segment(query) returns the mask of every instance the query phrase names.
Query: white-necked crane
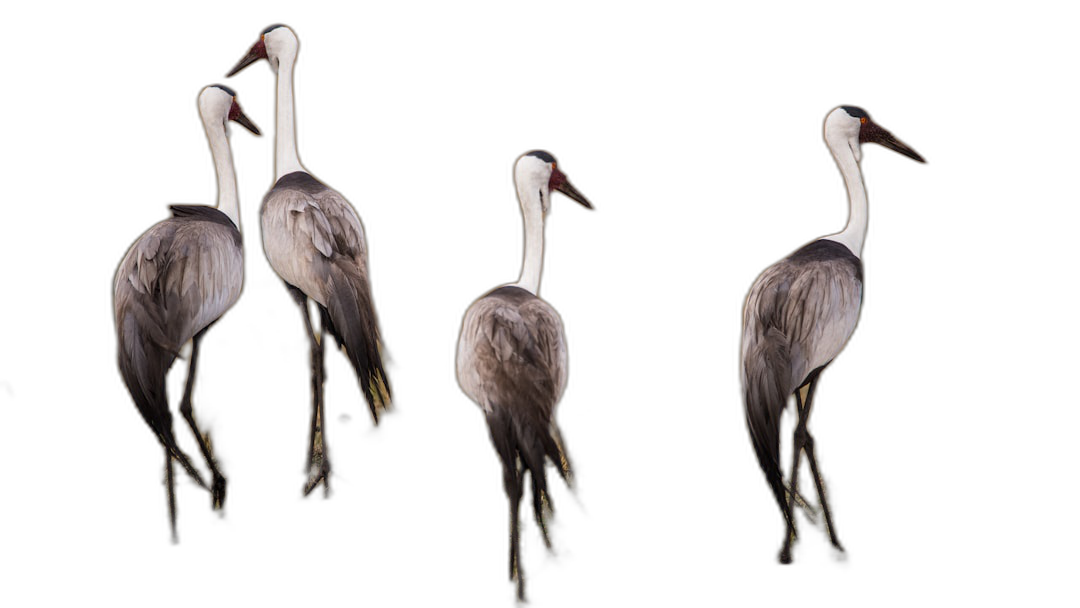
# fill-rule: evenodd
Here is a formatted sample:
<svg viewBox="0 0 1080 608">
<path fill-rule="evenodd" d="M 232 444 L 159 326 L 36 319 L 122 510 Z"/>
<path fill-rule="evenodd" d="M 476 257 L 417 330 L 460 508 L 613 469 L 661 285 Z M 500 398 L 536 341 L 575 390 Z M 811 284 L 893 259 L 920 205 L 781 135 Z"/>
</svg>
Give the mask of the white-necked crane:
<svg viewBox="0 0 1080 608">
<path fill-rule="evenodd" d="M 299 44 L 295 33 L 286 25 L 272 25 L 262 32 L 258 40 L 227 76 L 233 75 L 260 59 L 266 59 L 276 74 L 275 184 L 264 197 L 261 212 L 263 249 L 270 264 L 301 308 L 311 348 L 313 402 L 308 460 L 308 479 L 303 490 L 306 496 L 322 482 L 325 496 L 329 493 L 330 462 L 325 441 L 323 339 L 327 330 L 344 349 L 356 375 L 376 425 L 381 411 L 391 405 L 391 388 L 382 360 L 382 344 L 369 281 L 365 234 L 360 218 L 347 199 L 312 176 L 300 162 L 297 151 L 293 91 L 293 75 Z M 313 327 L 306 301 L 314 300 L 321 315 L 318 333 Z"/>
<path fill-rule="evenodd" d="M 121 375 L 138 409 L 164 448 L 168 508 L 173 542 L 177 540 L 173 464 L 176 459 L 200 486 L 211 491 L 213 509 L 223 508 L 227 483 L 213 456 L 209 435 L 200 432 L 191 406 L 200 340 L 208 329 L 237 301 L 243 285 L 243 256 L 237 187 L 226 125 L 231 119 L 258 135 L 259 129 L 244 115 L 231 88 L 213 84 L 203 89 L 198 98 L 199 113 L 209 142 L 217 177 L 217 207 L 194 205 L 171 205 L 172 217 L 154 225 L 136 240 L 119 264 L 114 280 L 114 316 L 118 341 L 118 361 Z M 198 443 L 214 479 L 209 488 L 175 440 L 166 392 L 166 373 L 189 340 L 191 348 L 187 380 L 179 408 Z"/>
<path fill-rule="evenodd" d="M 855 329 L 861 308 L 863 275 L 861 255 L 867 228 L 867 199 L 859 164 L 862 143 L 876 143 L 923 163 L 923 157 L 872 121 L 863 109 L 845 105 L 831 111 L 825 120 L 824 137 L 845 181 L 850 207 L 848 223 L 842 231 L 813 241 L 763 271 L 751 288 L 744 304 L 741 352 L 741 380 L 744 393 L 745 414 L 756 455 L 785 520 L 786 534 L 779 557 L 780 563 L 791 563 L 791 546 L 796 534 L 792 504 L 798 497 L 797 481 L 801 451 L 806 450 L 831 543 L 843 552 L 834 527 L 816 459 L 814 441 L 807 428 L 817 382 L 823 369 L 840 353 Z M 780 420 L 789 395 L 794 394 L 798 418 L 794 433 L 792 470 L 789 488 L 785 488 L 779 462 Z"/>
<path fill-rule="evenodd" d="M 502 463 L 504 488 L 510 502 L 510 579 L 517 582 L 517 597 L 524 600 L 524 577 L 519 558 L 519 511 L 525 472 L 530 472 L 534 515 L 548 549 L 551 545 L 545 522 L 545 510 L 551 510 L 545 474 L 546 458 L 550 458 L 567 484 L 573 480 L 570 462 L 553 414 L 565 387 L 567 378 L 567 353 L 564 327 L 556 310 L 538 296 L 543 260 L 544 218 L 549 210 L 551 193 L 558 190 L 590 210 L 593 206 L 569 182 L 549 153 L 537 150 L 519 156 L 514 167 L 514 181 L 524 220 L 524 260 L 520 277 L 517 283 L 502 286 L 480 297 L 466 310 L 458 343 L 456 367 L 458 383 L 466 394 L 484 410 L 492 441 Z"/>
</svg>

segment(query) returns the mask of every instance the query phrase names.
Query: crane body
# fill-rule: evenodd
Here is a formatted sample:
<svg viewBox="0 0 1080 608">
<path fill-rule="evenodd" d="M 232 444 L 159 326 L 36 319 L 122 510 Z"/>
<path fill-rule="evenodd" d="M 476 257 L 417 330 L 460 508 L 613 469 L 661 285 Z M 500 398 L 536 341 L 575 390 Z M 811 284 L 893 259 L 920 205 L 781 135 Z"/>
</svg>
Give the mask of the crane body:
<svg viewBox="0 0 1080 608">
<path fill-rule="evenodd" d="M 119 265 L 114 280 L 114 314 L 118 343 L 118 363 L 122 377 L 142 417 L 152 429 L 165 450 L 167 496 L 173 541 L 177 539 L 173 465 L 175 459 L 201 487 L 211 491 L 213 509 L 223 509 L 227 484 L 214 459 L 208 434 L 199 430 L 191 403 L 200 341 L 207 330 L 239 299 L 243 282 L 243 254 L 236 181 L 225 123 L 233 119 L 256 134 L 260 132 L 241 111 L 232 90 L 217 84 L 204 88 L 199 97 L 199 111 L 210 145 L 218 180 L 218 206 L 171 205 L 172 217 L 151 227 L 132 244 Z M 166 392 L 166 375 L 185 344 L 191 343 L 188 376 L 179 408 L 197 441 L 213 477 L 209 487 L 176 442 Z"/>
<path fill-rule="evenodd" d="M 330 461 L 326 441 L 323 337 L 328 331 L 344 351 L 357 376 L 359 386 L 376 424 L 382 411 L 390 407 L 392 397 L 389 379 L 383 363 L 382 341 L 371 292 L 364 227 L 355 209 L 341 194 L 315 178 L 300 162 L 296 142 L 293 72 L 299 45 L 296 35 L 287 25 L 273 25 L 264 30 L 255 44 L 227 75 L 231 76 L 260 59 L 266 59 L 276 74 L 275 183 L 264 198 L 260 213 L 263 249 L 272 268 L 284 282 L 287 290 L 300 307 L 310 347 L 312 395 L 312 412 L 309 436 L 308 479 L 304 487 L 305 496 L 321 484 L 326 496 L 329 492 Z M 308 308 L 308 300 L 314 300 L 320 318 L 317 330 Z"/>
<path fill-rule="evenodd" d="M 867 229 L 867 198 L 859 165 L 862 143 L 877 143 L 923 163 L 922 157 L 872 121 L 863 109 L 847 105 L 834 109 L 825 120 L 825 139 L 844 178 L 849 200 L 849 220 L 843 231 L 817 239 L 762 272 L 751 287 L 744 304 L 740 365 L 746 420 L 757 459 L 786 523 L 786 534 L 779 558 L 782 563 L 791 563 L 791 547 L 796 535 L 793 506 L 798 498 L 798 474 L 802 451 L 806 452 L 832 545 L 843 551 L 834 527 L 816 457 L 814 441 L 807 427 L 819 375 L 843 349 L 857 325 L 863 296 L 863 265 L 860 257 Z M 790 485 L 785 487 L 780 464 L 780 419 L 791 395 L 795 396 L 797 414 Z"/>
<path fill-rule="evenodd" d="M 565 330 L 556 309 L 538 296 L 542 266 L 544 217 L 549 209 L 551 193 L 558 190 L 591 210 L 591 204 L 573 187 L 556 165 L 555 158 L 543 150 L 523 154 L 515 164 L 515 183 L 525 223 L 525 251 L 520 281 L 494 289 L 479 298 L 466 310 L 458 343 L 456 369 L 460 388 L 483 410 L 493 444 L 502 464 L 504 489 L 509 500 L 510 522 L 509 579 L 516 581 L 518 599 L 525 599 L 524 575 L 520 560 L 519 508 L 524 492 L 524 473 L 530 473 L 534 517 L 546 546 L 551 547 L 545 517 L 552 509 L 545 468 L 549 458 L 568 485 L 572 483 L 572 467 L 554 414 L 566 386 L 568 365 Z"/>
</svg>

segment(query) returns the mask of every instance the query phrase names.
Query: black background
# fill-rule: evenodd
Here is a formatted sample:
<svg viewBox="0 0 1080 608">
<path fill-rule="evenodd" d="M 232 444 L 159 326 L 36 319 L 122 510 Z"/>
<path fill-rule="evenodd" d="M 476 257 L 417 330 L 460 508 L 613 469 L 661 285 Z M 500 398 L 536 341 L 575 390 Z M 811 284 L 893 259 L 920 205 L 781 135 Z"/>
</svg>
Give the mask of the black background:
<svg viewBox="0 0 1080 608">
<path fill-rule="evenodd" d="M 558 197 L 548 222 L 541 294 L 562 314 L 569 343 L 570 379 L 558 416 L 578 471 L 579 501 L 556 489 L 558 558 L 545 557 L 531 522 L 526 523 L 524 558 L 533 605 L 619 605 L 632 600 L 678 605 L 713 601 L 747 574 L 786 580 L 825 570 L 872 571 L 984 558 L 985 535 L 953 452 L 979 430 L 960 415 L 974 407 L 971 382 L 955 373 L 956 341 L 944 327 L 972 300 L 970 279 L 957 279 L 956 267 L 978 257 L 969 194 L 994 167 L 970 160 L 988 149 L 962 126 L 983 101 L 981 77 L 963 69 L 943 79 L 963 59 L 943 56 L 914 30 L 891 33 L 907 51 L 881 44 L 852 54 L 849 42 L 815 38 L 812 45 L 739 35 L 740 24 L 692 25 L 694 14 L 648 22 L 582 24 L 550 16 L 520 32 L 514 23 L 445 28 L 433 37 L 402 23 L 250 12 L 205 24 L 181 15 L 159 21 L 64 28 L 52 37 L 75 57 L 81 79 L 51 79 L 59 95 L 76 103 L 55 114 L 66 130 L 50 139 L 49 162 L 78 169 L 40 185 L 99 193 L 60 213 L 88 254 L 63 256 L 85 286 L 67 312 L 75 338 L 50 340 L 53 376 L 39 383 L 65 392 L 42 431 L 60 436 L 57 463 L 32 477 L 45 488 L 25 497 L 37 568 L 106 572 L 94 582 L 107 586 L 133 577 L 227 597 L 263 597 L 300 590 L 353 603 L 509 606 L 507 507 L 481 413 L 456 386 L 454 360 L 461 316 L 475 298 L 518 277 L 523 231 L 512 182 L 513 162 L 528 149 L 546 148 L 597 208 L 592 214 Z M 812 423 L 847 559 L 837 564 L 819 532 L 806 526 L 795 569 L 776 567 L 782 521 L 755 462 L 742 420 L 738 372 L 742 300 L 759 272 L 803 243 L 842 229 L 848 213 L 842 180 L 821 138 L 824 117 L 839 104 L 857 104 L 930 161 L 921 166 L 875 146 L 864 150 L 863 169 L 869 202 L 864 309 L 858 330 L 824 378 Z M 202 492 L 180 479 L 180 545 L 168 546 L 160 449 L 135 413 L 116 370 L 110 302 L 113 272 L 138 235 L 166 216 L 166 203 L 213 203 L 216 179 L 195 102 L 204 84 L 229 84 L 266 137 L 258 139 L 233 126 L 231 142 L 240 188 L 246 267 L 243 296 L 205 340 L 194 407 L 212 428 L 230 483 L 225 521 L 216 520 Z M 274 77 L 264 62 L 223 80 L 265 26 L 283 20 L 301 40 L 295 82 L 299 157 L 312 173 L 348 197 L 365 223 L 376 302 L 390 348 L 397 412 L 374 427 L 341 355 L 328 355 L 327 403 L 337 494 L 329 501 L 299 497 L 308 412 L 308 355 L 297 310 L 260 252 L 258 201 L 272 183 Z M 425 14 L 429 30 L 443 16 Z"/>
</svg>

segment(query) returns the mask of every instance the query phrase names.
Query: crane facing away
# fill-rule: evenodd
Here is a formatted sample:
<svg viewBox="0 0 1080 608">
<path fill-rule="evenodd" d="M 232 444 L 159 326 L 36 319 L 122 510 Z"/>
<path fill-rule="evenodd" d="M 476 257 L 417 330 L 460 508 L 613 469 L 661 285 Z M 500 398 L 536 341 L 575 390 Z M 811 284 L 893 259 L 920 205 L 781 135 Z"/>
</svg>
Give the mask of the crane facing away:
<svg viewBox="0 0 1080 608">
<path fill-rule="evenodd" d="M 313 400 L 308 459 L 308 480 L 303 488 L 305 496 L 321 483 L 326 496 L 329 492 L 330 461 L 325 439 L 323 343 L 324 332 L 329 331 L 344 350 L 355 372 L 376 425 L 381 411 L 391 405 L 391 388 L 382 360 L 382 344 L 369 281 L 365 232 L 357 212 L 342 195 L 313 177 L 299 161 L 296 140 L 293 75 L 299 44 L 296 35 L 287 25 L 273 25 L 264 30 L 255 44 L 226 76 L 231 76 L 260 59 L 266 59 L 276 74 L 275 184 L 264 197 L 261 212 L 263 249 L 270 264 L 300 307 L 310 344 Z M 319 332 L 314 331 L 307 302 L 314 299 L 320 316 Z"/>
<path fill-rule="evenodd" d="M 824 137 L 845 181 L 850 209 L 848 224 L 842 231 L 811 242 L 762 272 L 751 287 L 744 305 L 741 353 L 741 376 L 747 424 L 756 455 L 787 525 L 779 562 L 790 563 L 792 543 L 796 536 L 792 505 L 799 496 L 797 486 L 801 451 L 805 450 L 832 544 L 842 552 L 843 548 L 836 534 L 817 462 L 814 441 L 807 428 L 815 390 L 820 374 L 844 347 L 856 327 L 862 300 L 863 270 L 860 258 L 867 227 L 867 199 L 859 164 L 862 143 L 877 143 L 922 163 L 924 158 L 872 121 L 863 109 L 844 105 L 831 111 L 825 120 Z M 789 395 L 795 395 L 798 420 L 794 433 L 793 462 L 789 488 L 784 487 L 779 459 L 780 420 Z"/>
<path fill-rule="evenodd" d="M 114 317 L 118 341 L 118 362 L 121 375 L 139 411 L 164 448 L 168 507 L 173 542 L 177 540 L 173 464 L 175 459 L 202 488 L 210 490 L 214 510 L 223 508 L 227 483 L 214 458 L 208 434 L 200 433 L 191 403 L 200 341 L 207 330 L 238 300 L 243 284 L 243 256 L 236 180 L 226 126 L 227 121 L 234 120 L 257 135 L 260 131 L 243 113 L 231 89 L 217 84 L 203 88 L 198 99 L 199 112 L 210 146 L 217 177 L 218 197 L 216 207 L 193 205 L 172 205 L 173 217 L 154 225 L 136 240 L 122 259 L 114 279 Z M 199 444 L 213 477 L 210 488 L 178 445 L 173 433 L 166 391 L 166 374 L 185 344 L 192 343 L 187 380 L 179 409 Z"/>
<path fill-rule="evenodd" d="M 567 484 L 572 483 L 572 469 L 554 414 L 556 406 L 566 386 L 568 364 L 564 327 L 556 310 L 538 296 L 543 259 L 544 218 L 549 210 L 552 191 L 559 191 L 591 210 L 591 204 L 572 186 L 549 153 L 534 150 L 517 158 L 514 170 L 515 185 L 524 218 L 525 252 L 520 281 L 494 289 L 476 300 L 465 312 L 457 350 L 457 379 L 463 391 L 483 409 L 493 443 L 503 466 L 503 484 L 510 503 L 510 579 L 517 582 L 517 598 L 524 600 L 524 576 L 519 557 L 519 506 L 524 490 L 524 475 L 527 470 L 531 478 L 534 515 L 548 549 L 551 545 L 545 522 L 545 511 L 551 511 L 545 471 L 546 459 L 550 458 Z"/>
</svg>

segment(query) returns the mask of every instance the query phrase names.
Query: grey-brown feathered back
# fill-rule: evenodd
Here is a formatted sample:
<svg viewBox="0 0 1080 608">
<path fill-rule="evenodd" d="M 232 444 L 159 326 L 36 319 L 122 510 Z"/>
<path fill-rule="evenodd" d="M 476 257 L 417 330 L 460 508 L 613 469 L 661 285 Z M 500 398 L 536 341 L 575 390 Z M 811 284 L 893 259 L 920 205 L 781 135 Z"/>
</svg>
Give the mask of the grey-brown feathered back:
<svg viewBox="0 0 1080 608">
<path fill-rule="evenodd" d="M 810 373 L 825 366 L 838 354 L 853 332 L 858 319 L 862 293 L 862 262 L 842 244 L 823 239 L 810 243 L 764 271 L 755 282 L 747 297 L 743 313 L 743 322 L 741 374 L 746 419 L 759 463 L 786 518 L 791 517 L 785 497 L 779 462 L 779 435 L 780 417 L 789 396 L 805 383 Z"/>
<path fill-rule="evenodd" d="M 264 250 L 273 269 L 285 282 L 299 289 L 319 305 L 328 330 L 345 349 L 375 420 L 380 410 L 389 405 L 392 394 L 382 358 L 380 333 L 368 276 L 367 251 L 362 223 L 352 206 L 337 192 L 305 172 L 299 171 L 282 176 L 264 198 L 261 213 L 262 234 Z"/>
<path fill-rule="evenodd" d="M 170 451 L 176 450 L 165 391 L 165 376 L 183 345 L 197 333 L 215 321 L 236 302 L 242 289 L 243 275 L 241 236 L 237 228 L 226 215 L 210 206 L 171 206 L 174 217 L 154 225 L 132 245 L 118 267 L 114 281 L 114 309 L 118 343 L 118 362 L 122 377 L 140 413 Z"/>
<path fill-rule="evenodd" d="M 548 501 L 544 468 L 545 458 L 550 458 L 568 484 L 572 474 L 569 460 L 554 418 L 555 407 L 565 388 L 567 376 L 567 352 L 561 319 L 553 307 L 528 291 L 514 286 L 505 286 L 486 294 L 471 305 L 464 318 L 457 356 L 457 375 L 460 386 L 485 412 L 493 441 L 508 475 L 517 469 L 517 458 L 531 474 L 535 515 L 543 530 L 543 507 Z"/>
<path fill-rule="evenodd" d="M 514 401 L 524 397 L 529 399 L 529 407 L 522 405 L 520 409 L 529 411 L 546 420 L 551 418 L 554 405 L 561 396 L 566 384 L 567 355 L 561 319 L 553 307 L 528 291 L 517 287 L 507 286 L 496 289 L 477 300 L 467 311 L 464 319 L 457 364 L 459 381 L 466 393 L 487 412 L 496 404 L 511 407 Z"/>
</svg>

